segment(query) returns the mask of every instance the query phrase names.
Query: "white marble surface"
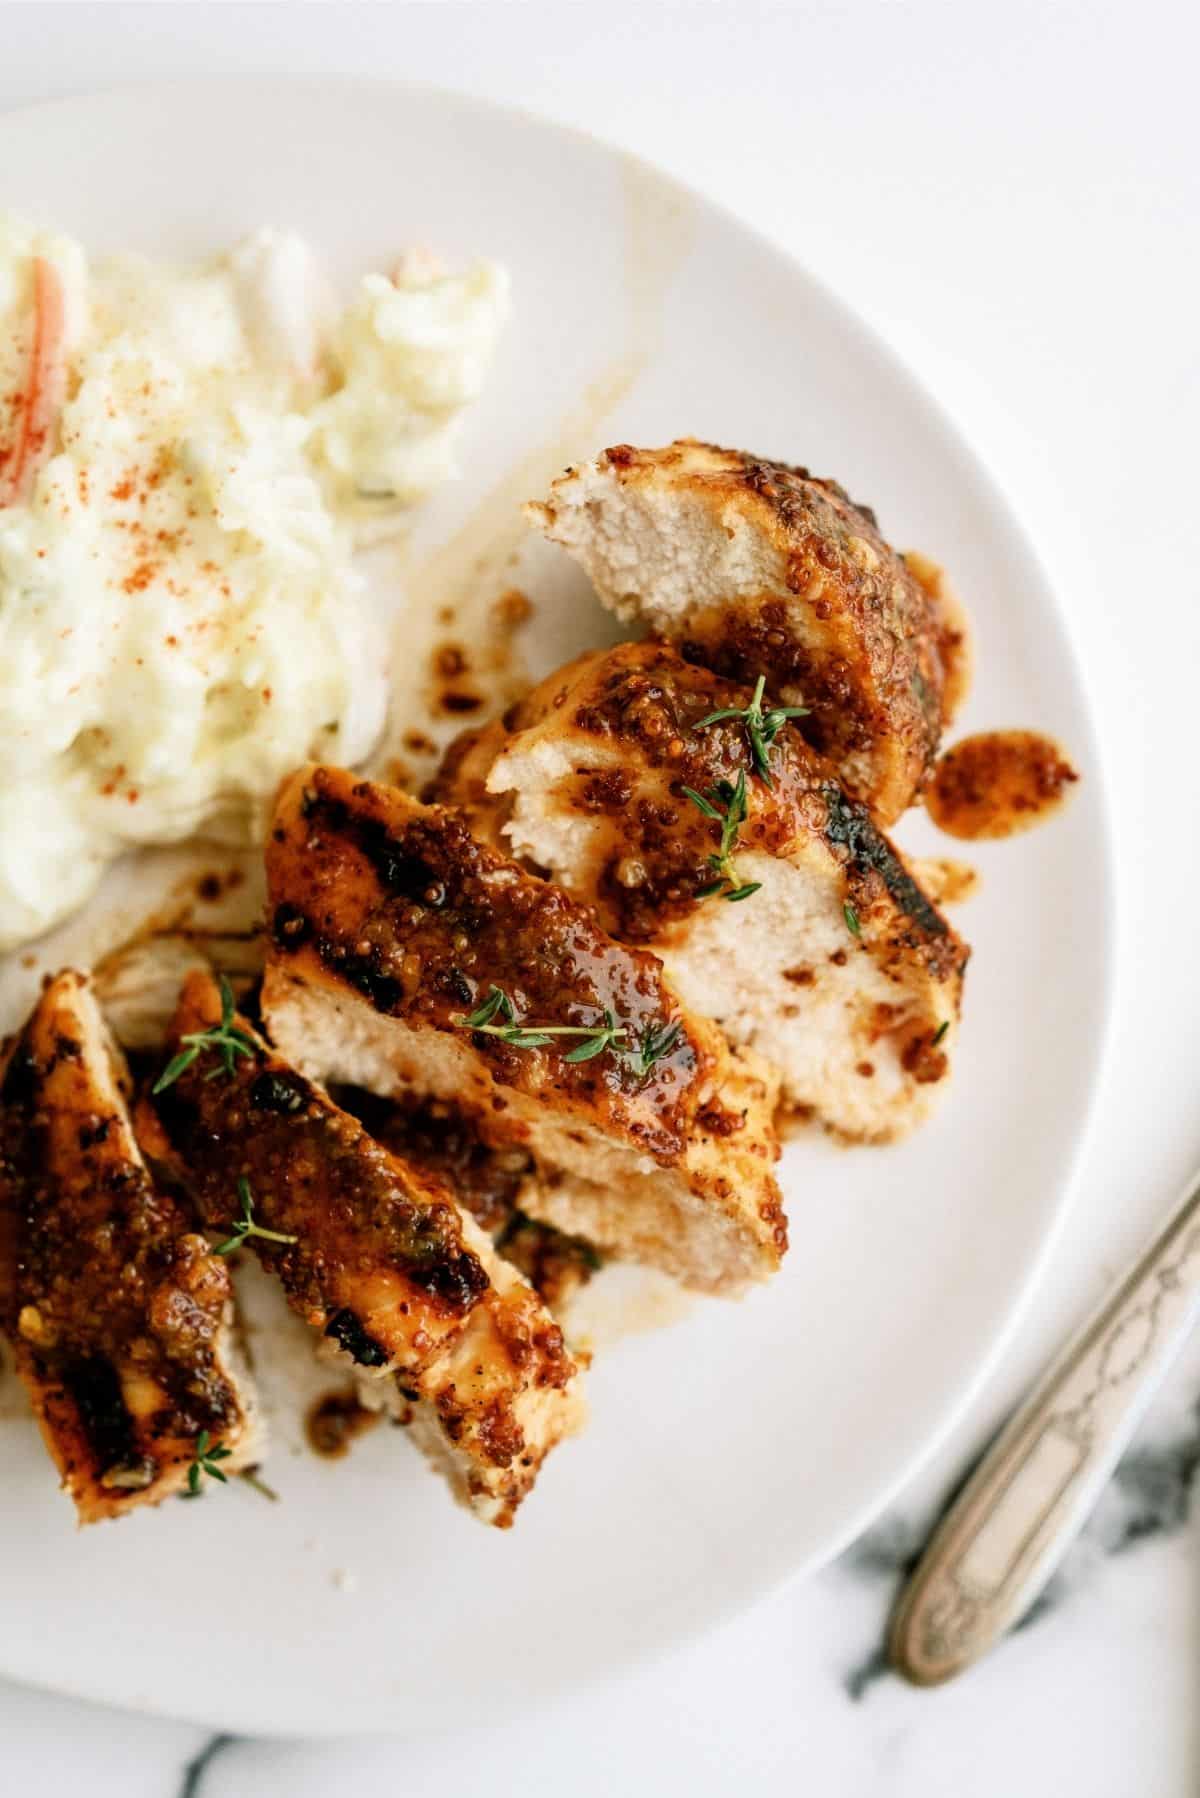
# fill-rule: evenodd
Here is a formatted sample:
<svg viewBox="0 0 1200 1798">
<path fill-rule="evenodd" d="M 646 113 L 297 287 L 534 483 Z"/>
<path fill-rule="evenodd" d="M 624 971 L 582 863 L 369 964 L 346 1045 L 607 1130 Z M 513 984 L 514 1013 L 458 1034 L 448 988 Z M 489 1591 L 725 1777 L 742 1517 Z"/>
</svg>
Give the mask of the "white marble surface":
<svg viewBox="0 0 1200 1798">
<path fill-rule="evenodd" d="M 753 1781 L 756 1792 L 982 1798 L 1086 1792 L 1089 1798 L 1184 1798 L 1200 1775 L 1193 1697 L 1200 1636 L 1200 1530 L 1188 1513 L 1200 1454 L 1200 1346 L 1179 1369 L 1042 1615 L 957 1686 L 924 1695 L 871 1675 L 894 1575 L 937 1503 L 1045 1354 L 1128 1254 L 1200 1156 L 1200 969 L 1189 918 L 1200 872 L 1194 720 L 1200 620 L 1192 530 L 1200 381 L 1200 126 L 1194 92 L 1200 25 L 1188 3 L 957 3 L 633 5 L 603 5 L 0 7 L 0 107 L 144 75 L 277 69 L 393 72 L 527 105 L 618 139 L 731 205 L 803 259 L 882 329 L 965 427 L 1029 524 L 1067 605 L 1102 723 L 1122 867 L 1119 1010 L 1102 1105 L 1074 1212 L 1018 1344 L 967 1420 L 902 1504 L 845 1560 L 662 1665 L 485 1734 L 332 1745 L 229 1742 L 184 1725 L 133 1719 L 0 1684 L 1 1788 L 139 1798 L 190 1791 L 208 1798 L 301 1798 L 371 1782 L 408 1793 L 475 1788 L 714 1795 Z M 204 1627 L 200 1597 L 186 1604 L 190 1627 Z"/>
</svg>

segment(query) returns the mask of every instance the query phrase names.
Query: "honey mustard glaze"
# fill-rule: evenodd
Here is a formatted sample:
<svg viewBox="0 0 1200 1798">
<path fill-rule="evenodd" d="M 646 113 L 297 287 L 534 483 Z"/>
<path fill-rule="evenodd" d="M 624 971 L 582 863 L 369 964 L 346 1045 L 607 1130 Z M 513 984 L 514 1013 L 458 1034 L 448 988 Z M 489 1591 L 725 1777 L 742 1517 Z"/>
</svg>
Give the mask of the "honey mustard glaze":
<svg viewBox="0 0 1200 1798">
<path fill-rule="evenodd" d="M 981 733 L 961 740 L 939 759 L 925 796 L 925 806 L 933 822 L 948 835 L 965 840 L 1000 839 L 1030 829 L 1057 811 L 1079 776 L 1061 748 L 1049 737 L 1023 729 Z"/>
</svg>

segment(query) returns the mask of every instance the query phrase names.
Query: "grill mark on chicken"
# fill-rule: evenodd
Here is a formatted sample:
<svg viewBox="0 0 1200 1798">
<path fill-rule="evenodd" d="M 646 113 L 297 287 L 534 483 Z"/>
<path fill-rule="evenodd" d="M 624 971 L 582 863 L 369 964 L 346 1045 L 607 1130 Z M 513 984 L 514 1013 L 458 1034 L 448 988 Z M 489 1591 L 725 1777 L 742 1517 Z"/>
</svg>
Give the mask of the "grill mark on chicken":
<svg viewBox="0 0 1200 1798">
<path fill-rule="evenodd" d="M 903 913 L 910 918 L 920 931 L 935 939 L 949 937 L 951 933 L 947 923 L 904 866 L 896 852 L 874 823 L 865 807 L 848 800 L 834 782 L 822 788 L 828 811 L 825 835 L 830 843 L 845 848 L 857 873 L 864 877 L 878 873 L 891 897 Z"/>
<path fill-rule="evenodd" d="M 98 1465 L 108 1470 L 135 1469 L 137 1465 L 135 1428 L 122 1394 L 120 1379 L 112 1361 L 102 1353 L 63 1361 L 59 1375 L 64 1391 L 77 1409 L 83 1434 Z M 212 1420 L 219 1423 L 225 1421 L 223 1417 Z"/>
<path fill-rule="evenodd" d="M 325 1326 L 324 1335 L 334 1341 L 349 1354 L 352 1360 L 359 1366 L 370 1368 L 385 1367 L 389 1360 L 388 1352 L 368 1334 L 351 1310 L 344 1309 L 335 1313 Z"/>
</svg>

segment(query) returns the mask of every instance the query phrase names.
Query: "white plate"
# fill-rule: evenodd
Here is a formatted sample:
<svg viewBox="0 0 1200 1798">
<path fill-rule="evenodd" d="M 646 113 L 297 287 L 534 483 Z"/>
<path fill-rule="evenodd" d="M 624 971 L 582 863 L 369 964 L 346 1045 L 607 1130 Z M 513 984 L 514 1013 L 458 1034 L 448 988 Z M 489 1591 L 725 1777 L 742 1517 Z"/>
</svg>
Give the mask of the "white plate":
<svg viewBox="0 0 1200 1798">
<path fill-rule="evenodd" d="M 51 105 L 0 119 L 3 201 L 103 246 L 201 254 L 266 221 L 294 226 L 323 246 L 342 277 L 415 242 L 502 257 L 514 273 L 515 318 L 465 442 L 465 481 L 429 507 L 415 551 L 458 537 L 419 590 L 452 597 L 465 561 L 493 549 L 475 587 L 513 578 L 503 558 L 521 542 L 513 508 L 567 459 L 620 439 L 656 443 L 686 432 L 809 464 L 875 505 L 888 536 L 946 563 L 975 620 L 979 673 L 963 728 L 1030 724 L 1060 735 L 1085 773 L 1071 806 L 1050 828 L 977 851 L 984 887 L 960 918 L 974 946 L 956 1087 L 937 1121 L 903 1148 L 843 1152 L 815 1138 L 791 1145 L 783 1162 L 794 1246 L 782 1277 L 740 1306 L 702 1303 L 669 1329 L 624 1340 L 594 1364 L 591 1430 L 553 1458 L 513 1533 L 489 1532 L 458 1512 L 396 1431 L 376 1431 L 344 1463 L 320 1463 L 302 1450 L 287 1375 L 272 1358 L 264 1373 L 275 1410 L 274 1507 L 241 1487 L 77 1535 L 10 1377 L 1 1384 L 0 1671 L 54 1688 L 248 1731 L 314 1732 L 458 1725 L 522 1706 L 681 1641 L 795 1571 L 817 1565 L 865 1525 L 946 1428 L 998 1350 L 1059 1219 L 1093 1091 L 1110 990 L 1110 874 L 1100 778 L 1079 678 L 1051 593 L 1020 529 L 967 448 L 890 355 L 820 285 L 729 217 L 610 148 L 543 123 L 436 93 L 345 80 L 253 80 L 160 86 Z M 561 588 L 562 654 L 604 629 L 593 602 L 544 546 L 516 570 L 537 595 Z M 930 848 L 934 833 L 915 819 L 900 839 Z"/>
</svg>

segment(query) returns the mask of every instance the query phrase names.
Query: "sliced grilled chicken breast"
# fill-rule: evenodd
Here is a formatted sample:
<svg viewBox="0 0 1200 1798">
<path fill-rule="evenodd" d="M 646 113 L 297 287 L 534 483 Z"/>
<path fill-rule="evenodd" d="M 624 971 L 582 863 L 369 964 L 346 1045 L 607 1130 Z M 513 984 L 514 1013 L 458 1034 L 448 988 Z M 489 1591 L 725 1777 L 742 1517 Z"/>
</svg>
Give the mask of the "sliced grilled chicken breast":
<svg viewBox="0 0 1200 1798">
<path fill-rule="evenodd" d="M 678 642 L 685 656 L 751 687 L 762 674 L 778 703 L 807 705 L 804 733 L 833 763 L 846 790 L 889 824 L 913 801 L 932 765 L 944 721 L 944 646 L 954 626 L 940 614 L 933 595 L 881 537 L 873 513 L 852 503 L 839 486 L 783 464 L 683 438 L 664 449 L 609 448 L 594 461 L 570 469 L 554 483 L 547 501 L 527 508 L 530 519 L 581 563 L 603 601 L 618 613 Z"/>
<path fill-rule="evenodd" d="M 49 983 L 9 1057 L 0 1092 L 0 1323 L 10 1340 L 46 1444 L 83 1524 L 114 1517 L 184 1490 L 200 1445 L 222 1449 L 221 1472 L 233 1472 L 261 1458 L 263 1441 L 252 1387 L 234 1341 L 232 1291 L 227 1268 L 192 1227 L 186 1210 L 153 1181 L 135 1142 L 127 1107 L 125 1070 L 84 975 L 65 971 Z"/>
<path fill-rule="evenodd" d="M 756 763 L 743 719 L 703 723 L 714 713 L 745 708 L 752 695 L 685 661 L 670 644 L 655 640 L 586 655 L 537 687 L 511 716 L 512 729 L 485 782 L 510 849 L 592 904 L 613 937 L 653 948 L 685 1006 L 716 1021 L 733 1041 L 750 1045 L 782 1071 L 785 1097 L 851 1139 L 882 1140 L 902 1135 L 923 1117 L 948 1072 L 967 950 L 915 881 L 902 858 L 788 721 L 766 747 L 770 786 Z M 746 816 L 731 847 L 728 880 L 718 872 L 723 813 L 744 780 Z"/>
<path fill-rule="evenodd" d="M 249 1210 L 255 1225 L 245 1243 L 278 1278 L 294 1310 L 325 1338 L 329 1354 L 352 1363 L 365 1402 L 399 1416 L 457 1493 L 483 1520 L 506 1528 L 552 1446 L 582 1424 L 583 1410 L 576 1368 L 557 1325 L 519 1272 L 496 1255 L 488 1237 L 457 1205 L 447 1185 L 376 1143 L 365 1129 L 238 1018 L 236 1024 L 251 1052 L 236 1055 L 230 1070 L 203 1054 L 158 1094 L 143 1140 L 189 1190 L 208 1227 L 233 1232 Z M 194 973 L 184 985 L 169 1046 L 213 1027 L 221 1017 L 220 995 L 210 977 Z"/>
<path fill-rule="evenodd" d="M 699 1289 L 732 1293 L 774 1271 L 786 1244 L 786 1227 L 772 1166 L 779 1152 L 771 1121 L 776 1083 L 754 1060 L 732 1056 L 719 1030 L 683 1012 L 656 957 L 612 942 L 589 908 L 475 840 L 461 817 L 336 769 L 312 767 L 289 779 L 281 793 L 267 845 L 269 956 L 263 991 L 263 1012 L 274 1040 L 309 1073 L 385 1093 L 406 1092 L 453 1102 L 470 1112 L 487 1142 L 527 1145 L 543 1175 L 527 1201 L 538 1217 L 615 1255 L 649 1261 Z"/>
</svg>

